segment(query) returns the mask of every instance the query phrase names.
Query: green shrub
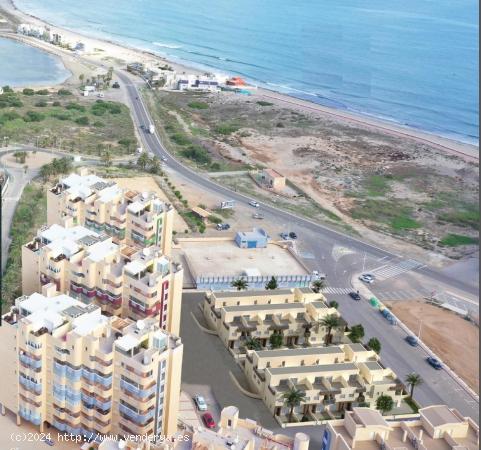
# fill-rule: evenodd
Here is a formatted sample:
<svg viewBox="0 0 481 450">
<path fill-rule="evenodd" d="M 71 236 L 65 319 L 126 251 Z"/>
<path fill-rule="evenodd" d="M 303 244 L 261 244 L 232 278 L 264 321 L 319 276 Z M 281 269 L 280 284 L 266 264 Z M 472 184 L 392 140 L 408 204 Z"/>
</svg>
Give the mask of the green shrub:
<svg viewBox="0 0 481 450">
<path fill-rule="evenodd" d="M 29 88 L 24 88 L 22 92 L 25 95 L 29 96 L 33 96 L 35 93 L 35 91 L 33 89 Z"/>
<path fill-rule="evenodd" d="M 13 111 L 8 111 L 6 112 L 0 116 L 0 121 L 5 121 L 3 122 L 12 121 L 18 119 L 22 118 L 21 117 L 17 112 Z"/>
<path fill-rule="evenodd" d="M 176 133 L 172 135 L 171 134 L 170 138 L 172 141 L 178 145 L 183 146 L 191 145 L 192 143 L 185 134 L 181 133 Z"/>
<path fill-rule="evenodd" d="M 52 105 L 55 107 L 59 107 L 61 106 L 61 102 L 57 101 L 54 101 Z"/>
<path fill-rule="evenodd" d="M 208 218 L 209 222 L 216 224 L 219 224 L 223 222 L 223 220 L 217 216 L 213 215 L 210 215 Z"/>
<path fill-rule="evenodd" d="M 70 120 L 71 118 L 70 114 L 66 112 L 61 111 L 59 112 L 54 112 L 50 115 L 53 117 L 59 120 L 63 121 Z"/>
<path fill-rule="evenodd" d="M 219 125 L 215 127 L 215 132 L 222 135 L 229 135 L 239 130 L 240 126 L 230 123 L 225 123 Z"/>
<path fill-rule="evenodd" d="M 76 119 L 75 118 L 75 122 L 80 125 L 85 126 L 89 125 L 90 122 L 88 117 L 86 116 L 82 116 Z"/>
<path fill-rule="evenodd" d="M 24 121 L 27 122 L 39 122 L 45 119 L 45 115 L 39 112 L 31 111 L 27 111 L 27 112 L 24 117 Z"/>
<path fill-rule="evenodd" d="M 38 95 L 49 95 L 49 91 L 46 89 L 39 89 L 41 90 L 37 90 L 36 93 Z"/>
<path fill-rule="evenodd" d="M 93 126 L 97 128 L 101 128 L 105 126 L 105 124 L 103 122 L 99 121 L 95 121 L 93 124 Z"/>
<path fill-rule="evenodd" d="M 257 101 L 256 103 L 260 106 L 265 107 L 269 106 L 273 106 L 273 103 L 265 101 Z"/>
<path fill-rule="evenodd" d="M 199 164 L 208 164 L 211 162 L 211 158 L 207 151 L 203 147 L 196 145 L 191 145 L 186 149 L 182 150 L 181 155 Z"/>
<path fill-rule="evenodd" d="M 59 89 L 57 93 L 60 96 L 68 96 L 72 95 L 72 92 L 66 89 Z"/>
<path fill-rule="evenodd" d="M 35 103 L 36 108 L 37 107 L 45 107 L 47 106 L 47 102 L 44 100 L 40 100 Z"/>
<path fill-rule="evenodd" d="M 81 105 L 78 103 L 71 102 L 66 105 L 66 109 L 71 110 L 76 110 L 81 112 L 85 112 L 86 109 L 85 106 Z"/>
<path fill-rule="evenodd" d="M 22 107 L 23 105 L 16 93 L 10 92 L 4 92 L 4 93 L 0 95 L 0 108 L 11 107 Z"/>
</svg>

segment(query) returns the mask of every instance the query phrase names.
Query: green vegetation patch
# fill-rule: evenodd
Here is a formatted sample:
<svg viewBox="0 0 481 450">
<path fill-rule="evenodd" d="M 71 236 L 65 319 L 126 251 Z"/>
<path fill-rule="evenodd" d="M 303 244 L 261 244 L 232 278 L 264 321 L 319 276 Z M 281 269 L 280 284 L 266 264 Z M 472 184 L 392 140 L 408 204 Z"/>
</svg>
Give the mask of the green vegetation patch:
<svg viewBox="0 0 481 450">
<path fill-rule="evenodd" d="M 10 245 L 8 258 L 2 284 L 2 294 L 3 310 L 5 311 L 7 305 L 11 305 L 15 299 L 21 295 L 21 250 L 23 245 L 33 239 L 36 234 L 38 228 L 46 222 L 47 209 L 46 192 L 40 184 L 33 183 L 26 186 L 23 192 L 14 214 L 10 234 L 12 241 Z"/>
<path fill-rule="evenodd" d="M 480 221 L 479 208 L 478 206 L 473 204 L 474 205 L 460 205 L 460 209 L 440 213 L 438 216 L 438 220 L 460 226 L 473 228 L 478 230 Z"/>
<path fill-rule="evenodd" d="M 454 247 L 464 245 L 471 245 L 479 243 L 479 239 L 474 237 L 462 235 L 454 234 L 448 234 L 439 241 L 439 245 L 450 247 Z"/>
<path fill-rule="evenodd" d="M 188 106 L 193 109 L 202 110 L 208 109 L 209 107 L 209 105 L 207 103 L 198 101 L 193 101 L 189 103 L 188 102 Z"/>
<path fill-rule="evenodd" d="M 182 156 L 191 160 L 199 164 L 204 165 L 210 164 L 211 158 L 209 154 L 202 146 L 196 145 L 190 145 L 188 148 L 184 149 L 180 152 Z"/>
<path fill-rule="evenodd" d="M 372 175 L 364 181 L 364 187 L 367 196 L 372 197 L 380 197 L 385 195 L 390 192 L 390 185 L 391 181 L 388 177 L 380 175 Z"/>
<path fill-rule="evenodd" d="M 273 103 L 266 101 L 262 101 L 263 100 L 255 102 L 260 106 L 264 107 L 273 106 Z"/>
<path fill-rule="evenodd" d="M 351 211 L 351 215 L 354 219 L 361 220 L 367 220 L 388 225 L 394 231 L 399 231 L 420 228 L 421 224 L 416 221 L 412 216 L 412 209 L 398 201 L 388 200 L 383 200 L 367 199 L 364 201 L 357 201 L 355 206 Z"/>
<path fill-rule="evenodd" d="M 233 123 L 224 123 L 216 126 L 214 130 L 216 133 L 227 136 L 239 130 L 240 126 Z"/>
</svg>

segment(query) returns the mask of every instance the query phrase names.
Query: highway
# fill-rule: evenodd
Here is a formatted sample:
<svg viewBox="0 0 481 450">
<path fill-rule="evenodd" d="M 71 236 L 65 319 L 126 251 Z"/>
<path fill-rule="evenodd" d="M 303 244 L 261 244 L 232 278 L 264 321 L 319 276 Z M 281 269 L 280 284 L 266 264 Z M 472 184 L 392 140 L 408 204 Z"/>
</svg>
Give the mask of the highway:
<svg viewBox="0 0 481 450">
<path fill-rule="evenodd" d="M 340 303 L 340 310 L 349 323 L 363 323 L 367 337 L 375 336 L 380 338 L 383 346 L 382 357 L 383 361 L 396 372 L 401 379 L 413 371 L 419 373 L 426 382 L 416 389 L 415 398 L 423 405 L 444 403 L 456 407 L 463 414 L 471 416 L 474 420 L 479 421 L 478 399 L 462 388 L 445 370 L 435 371 L 425 361 L 426 354 L 420 349 L 408 346 L 404 341 L 405 333 L 397 327 L 393 327 L 365 302 L 359 302 L 355 307 L 346 295 L 336 295 L 332 297 Z M 327 274 L 329 285 L 349 289 L 351 278 L 363 267 L 374 267 L 391 263 L 396 264 L 403 263 L 404 258 L 386 250 L 293 214 L 261 202 L 262 211 L 266 219 L 278 224 L 289 224 L 289 229 L 295 231 L 302 239 L 301 247 L 308 256 L 306 264 Z M 245 208 L 251 199 L 241 193 L 232 191 L 184 165 L 171 155 L 164 147 L 157 134 L 142 132 L 141 137 L 145 149 L 163 159 L 167 166 L 182 176 L 188 183 L 196 185 L 201 189 L 217 194 L 221 199 L 232 199 Z M 116 74 L 129 94 L 134 122 L 138 127 L 154 123 L 143 102 L 137 87 L 127 74 L 117 70 Z M 477 287 L 459 280 L 432 268 L 419 264 L 415 270 L 416 274 L 424 276 L 432 283 L 440 283 L 473 295 L 478 295 Z M 346 254 L 339 256 L 334 256 L 341 251 Z"/>
</svg>

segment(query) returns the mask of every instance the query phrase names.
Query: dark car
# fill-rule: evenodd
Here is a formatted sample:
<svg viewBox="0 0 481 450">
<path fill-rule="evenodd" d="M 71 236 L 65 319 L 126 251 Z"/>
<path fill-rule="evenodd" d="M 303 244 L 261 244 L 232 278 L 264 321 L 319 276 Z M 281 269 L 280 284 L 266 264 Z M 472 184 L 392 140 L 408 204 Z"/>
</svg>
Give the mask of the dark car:
<svg viewBox="0 0 481 450">
<path fill-rule="evenodd" d="M 202 415 L 202 417 L 203 421 L 207 428 L 211 429 L 215 428 L 216 424 L 211 413 L 207 412 Z"/>
<path fill-rule="evenodd" d="M 416 337 L 410 335 L 405 338 L 406 342 L 413 347 L 417 347 L 418 345 L 418 341 Z"/>
<path fill-rule="evenodd" d="M 429 357 L 425 360 L 427 360 L 428 364 L 432 366 L 433 368 L 437 370 L 441 370 L 443 366 L 442 365 L 440 361 L 433 357 Z"/>
<path fill-rule="evenodd" d="M 297 240 L 297 234 L 294 232 L 290 232 L 289 235 L 290 238 L 295 240 L 296 238 Z"/>
<path fill-rule="evenodd" d="M 350 292 L 349 295 L 352 299 L 356 301 L 360 301 L 361 300 L 361 296 L 356 292 Z"/>
<path fill-rule="evenodd" d="M 112 88 L 118 89 L 119 87 L 120 89 L 120 84 L 118 82 L 114 82 L 112 86 Z"/>
</svg>

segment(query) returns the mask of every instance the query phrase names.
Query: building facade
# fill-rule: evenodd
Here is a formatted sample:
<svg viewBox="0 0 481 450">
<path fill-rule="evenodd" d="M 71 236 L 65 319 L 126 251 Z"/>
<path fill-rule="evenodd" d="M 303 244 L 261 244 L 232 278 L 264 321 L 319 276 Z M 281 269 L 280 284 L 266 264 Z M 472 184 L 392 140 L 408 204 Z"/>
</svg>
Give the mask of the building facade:
<svg viewBox="0 0 481 450">
<path fill-rule="evenodd" d="M 317 421 L 333 419 L 356 406 L 362 405 L 375 408 L 376 399 L 381 395 L 389 395 L 398 406 L 407 394 L 402 383 L 391 369 L 383 367 L 375 351 L 365 349 L 361 344 L 344 344 L 339 346 L 295 348 L 261 351 L 249 351 L 244 362 L 244 371 L 251 387 L 259 394 L 270 411 L 281 421 L 289 421 L 290 407 L 285 403 L 284 394 L 294 389 L 304 392 L 305 398 L 292 411 L 297 420 Z"/>
<path fill-rule="evenodd" d="M 176 433 L 183 346 L 180 339 L 160 329 L 155 320 L 136 321 L 104 316 L 97 305 L 86 305 L 67 295 L 55 295 L 55 285 L 46 285 L 43 294 L 38 293 L 18 298 L 8 314 L 4 315 L 0 334 L 2 342 L 0 353 L 4 367 L 2 374 L 4 382 L 0 387 L 0 402 L 4 413 L 6 408 L 16 414 L 18 424 L 25 420 L 39 427 L 41 432 L 47 423 L 62 432 L 78 435 L 106 434 L 127 435 L 171 435 Z"/>
<path fill-rule="evenodd" d="M 472 419 L 461 416 L 458 411 L 443 405 L 434 405 L 420 409 L 418 418 L 406 420 L 396 420 L 387 422 L 378 411 L 365 408 L 356 408 L 352 411 L 347 412 L 344 419 L 330 422 L 323 433 L 321 450 L 352 450 L 356 449 L 377 450 L 389 449 L 418 450 L 454 449 L 475 450 L 479 448 L 479 427 Z"/>
<path fill-rule="evenodd" d="M 322 319 L 329 315 L 336 315 L 339 319 L 340 326 L 331 331 L 330 343 L 340 343 L 345 341 L 345 329 L 346 325 L 336 309 L 328 307 L 322 293 L 315 293 L 309 288 L 283 289 L 255 291 L 235 291 L 207 292 L 204 299 L 203 306 L 204 317 L 211 329 L 215 330 L 226 347 L 236 352 L 245 352 L 245 343 L 252 339 L 256 339 L 262 347 L 269 346 L 269 339 L 274 334 L 282 335 L 282 345 L 324 345 L 326 337 L 327 329 L 321 325 Z"/>
<path fill-rule="evenodd" d="M 67 227 L 81 225 L 98 232 L 104 232 L 111 236 L 114 242 L 140 247 L 155 245 L 161 248 L 163 254 L 170 256 L 171 252 L 173 218 L 174 212 L 172 205 L 164 203 L 153 193 L 142 193 L 122 189 L 115 183 L 82 171 L 80 175 L 73 173 L 61 180 L 47 193 L 47 217 L 48 225 L 57 224 Z"/>
<path fill-rule="evenodd" d="M 54 224 L 39 230 L 36 238 L 22 247 L 22 291 L 25 296 L 40 291 L 43 285 L 53 283 L 59 293 L 69 294 L 87 304 L 98 304 L 106 315 L 116 315 L 137 320 L 151 317 L 156 318 L 160 327 L 175 334 L 179 333 L 183 270 L 182 266 L 174 263 L 164 255 L 159 247 L 151 246 L 141 249 L 114 242 L 112 237 L 79 225 L 67 228 Z"/>
</svg>

